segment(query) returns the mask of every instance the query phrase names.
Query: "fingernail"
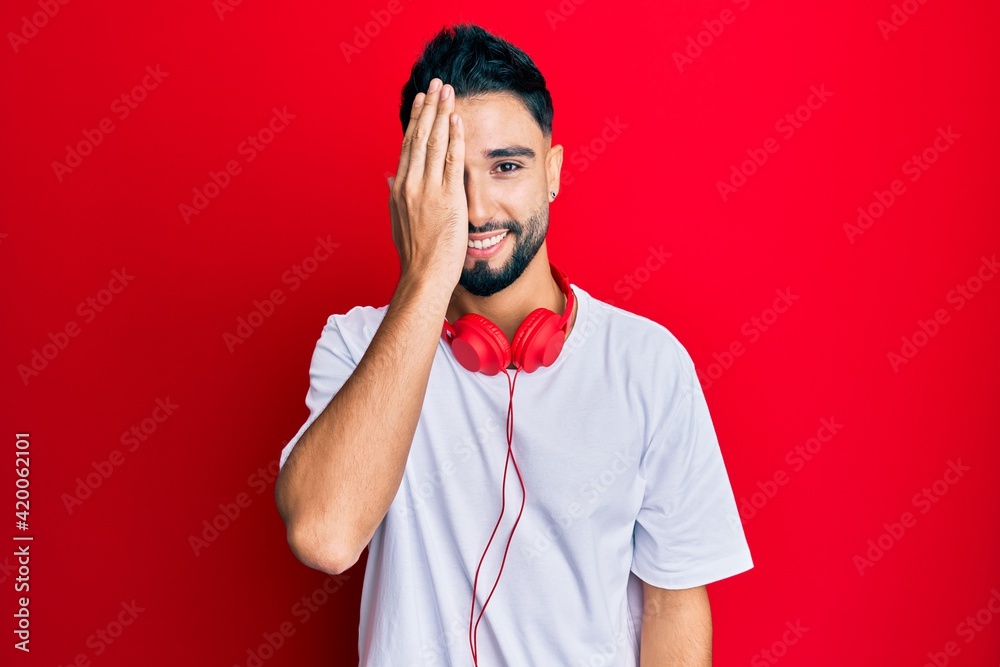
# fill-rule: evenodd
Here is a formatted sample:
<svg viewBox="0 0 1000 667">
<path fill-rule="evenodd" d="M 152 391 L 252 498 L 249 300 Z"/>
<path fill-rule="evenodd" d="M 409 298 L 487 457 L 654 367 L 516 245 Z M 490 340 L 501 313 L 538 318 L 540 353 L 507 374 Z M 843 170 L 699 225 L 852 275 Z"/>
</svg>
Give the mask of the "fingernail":
<svg viewBox="0 0 1000 667">
<path fill-rule="evenodd" d="M 448 99 L 450 95 L 452 90 L 450 86 L 444 86 L 441 95 L 441 100 Z"/>
<path fill-rule="evenodd" d="M 441 84 L 441 80 L 436 78 L 431 81 L 428 89 L 428 93 L 432 93 L 438 90 Z"/>
</svg>

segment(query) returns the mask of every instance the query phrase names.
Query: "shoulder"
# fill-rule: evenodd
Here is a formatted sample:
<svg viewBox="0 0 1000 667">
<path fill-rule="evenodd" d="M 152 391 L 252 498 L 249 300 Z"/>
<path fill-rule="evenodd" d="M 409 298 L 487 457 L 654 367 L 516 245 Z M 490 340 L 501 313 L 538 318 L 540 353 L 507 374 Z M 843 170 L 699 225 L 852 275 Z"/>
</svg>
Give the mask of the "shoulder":
<svg viewBox="0 0 1000 667">
<path fill-rule="evenodd" d="M 339 348 L 344 350 L 357 361 L 361 358 L 382 322 L 384 318 L 388 305 L 384 305 L 379 307 L 358 305 L 343 313 L 331 314 L 327 319 L 317 344 L 322 347 Z"/>
<path fill-rule="evenodd" d="M 378 307 L 363 305 L 358 305 L 343 313 L 332 314 L 327 318 L 326 328 L 335 328 L 343 334 L 353 335 L 362 337 L 368 335 L 372 337 L 384 318 L 388 305 Z"/>
<path fill-rule="evenodd" d="M 586 302 L 588 313 L 580 339 L 592 338 L 605 348 L 602 352 L 622 364 L 661 383 L 671 378 L 679 390 L 695 387 L 698 382 L 694 364 L 688 350 L 666 325 L 596 298 L 577 287 L 581 300 Z"/>
</svg>

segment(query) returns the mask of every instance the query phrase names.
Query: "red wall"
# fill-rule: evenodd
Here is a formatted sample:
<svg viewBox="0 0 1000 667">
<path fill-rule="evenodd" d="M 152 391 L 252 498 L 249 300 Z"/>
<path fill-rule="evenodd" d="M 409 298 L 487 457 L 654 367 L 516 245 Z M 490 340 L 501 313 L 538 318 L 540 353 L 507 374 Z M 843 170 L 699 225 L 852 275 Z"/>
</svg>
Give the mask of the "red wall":
<svg viewBox="0 0 1000 667">
<path fill-rule="evenodd" d="M 354 664 L 362 564 L 337 582 L 298 563 L 288 549 L 272 496 L 279 449 L 304 421 L 309 358 L 327 316 L 359 304 L 383 305 L 391 296 L 399 266 L 390 238 L 385 178 L 398 162 L 398 92 L 424 41 L 446 22 L 473 20 L 524 47 L 546 75 L 555 103 L 554 141 L 565 146 L 564 185 L 552 211 L 549 251 L 574 281 L 595 296 L 665 324 L 684 342 L 700 370 L 756 564 L 750 572 L 712 586 L 716 665 L 997 665 L 1000 653 L 1000 491 L 998 480 L 998 170 L 996 4 L 929 2 L 808 3 L 716 0 L 684 3 L 556 2 L 487 5 L 401 0 L 370 3 L 110 3 L 15 0 L 3 4 L 0 238 L 3 313 L 3 540 L 0 576 L 3 664 L 248 665 L 268 634 L 289 631 L 266 665 Z M 13 649 L 18 575 L 13 549 L 30 543 L 30 657 Z M 30 528 L 14 527 L 16 435 L 29 432 Z M 342 49 L 367 28 L 377 34 L 353 54 Z M 256 149 L 246 142 L 273 122 L 278 131 Z M 238 326 L 259 304 L 268 312 L 245 331 Z"/>
</svg>

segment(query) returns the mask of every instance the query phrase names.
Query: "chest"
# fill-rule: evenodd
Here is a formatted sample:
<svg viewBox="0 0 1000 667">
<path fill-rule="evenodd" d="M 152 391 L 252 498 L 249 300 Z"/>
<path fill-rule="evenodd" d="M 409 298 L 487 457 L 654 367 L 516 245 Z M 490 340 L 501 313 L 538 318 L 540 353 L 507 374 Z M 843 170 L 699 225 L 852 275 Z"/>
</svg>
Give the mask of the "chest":
<svg viewBox="0 0 1000 667">
<path fill-rule="evenodd" d="M 511 427 L 513 460 L 507 459 L 509 389 L 506 376 L 480 377 L 437 364 L 432 372 L 404 476 L 405 489 L 396 500 L 403 513 L 422 513 L 421 521 L 441 522 L 440 529 L 462 531 L 498 514 L 504 490 L 515 515 L 522 499 L 522 479 L 527 531 L 549 531 L 553 525 L 590 531 L 599 526 L 631 526 L 641 498 L 642 482 L 638 477 L 639 463 L 644 444 L 646 418 L 639 400 L 624 381 L 596 371 L 590 375 L 573 372 L 519 375 L 515 385 Z"/>
</svg>

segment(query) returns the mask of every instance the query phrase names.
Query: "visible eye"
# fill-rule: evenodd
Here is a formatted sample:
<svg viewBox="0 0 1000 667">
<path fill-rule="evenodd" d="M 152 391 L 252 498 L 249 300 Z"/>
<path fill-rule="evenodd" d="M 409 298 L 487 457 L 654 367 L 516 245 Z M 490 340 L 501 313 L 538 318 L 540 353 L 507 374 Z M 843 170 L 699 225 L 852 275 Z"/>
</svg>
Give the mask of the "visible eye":
<svg viewBox="0 0 1000 667">
<path fill-rule="evenodd" d="M 499 165 L 501 173 L 513 173 L 521 168 L 518 164 L 511 162 L 504 162 Z M 505 166 L 510 166 L 515 168 L 513 169 L 505 170 L 501 168 Z"/>
</svg>

